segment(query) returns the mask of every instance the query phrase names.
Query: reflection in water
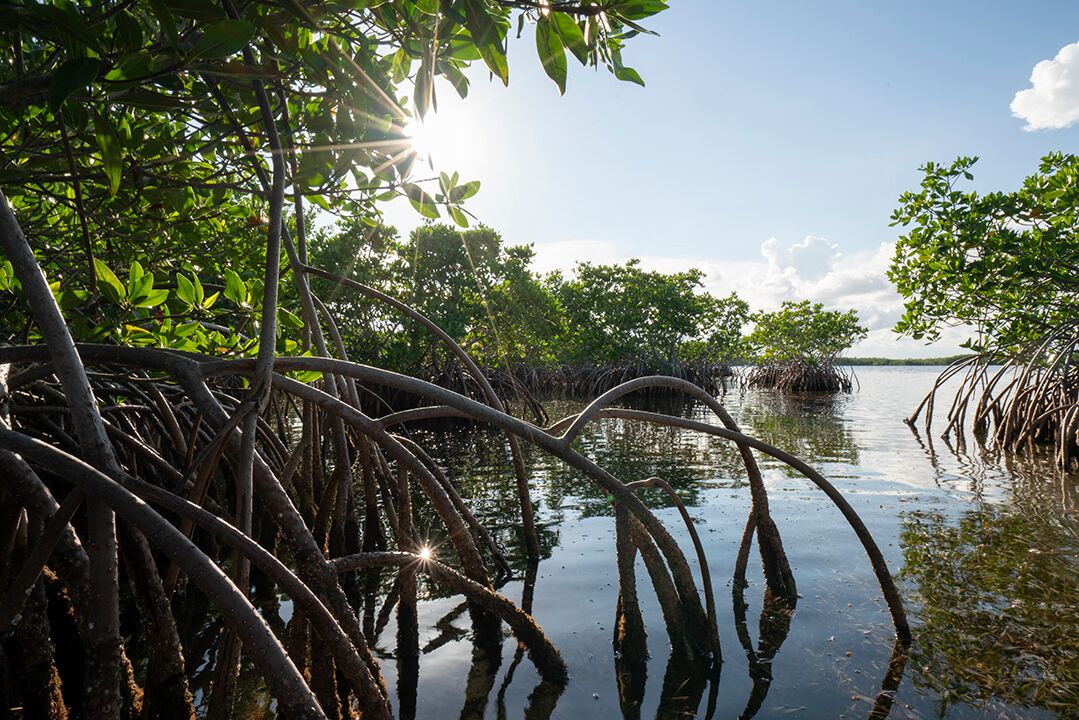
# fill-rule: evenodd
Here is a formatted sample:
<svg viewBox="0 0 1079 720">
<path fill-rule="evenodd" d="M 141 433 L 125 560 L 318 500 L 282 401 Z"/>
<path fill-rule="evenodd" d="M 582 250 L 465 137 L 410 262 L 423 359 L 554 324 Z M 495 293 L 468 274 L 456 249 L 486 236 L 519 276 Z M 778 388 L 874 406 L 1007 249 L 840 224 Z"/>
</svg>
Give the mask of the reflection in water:
<svg viewBox="0 0 1079 720">
<path fill-rule="evenodd" d="M 903 573 L 924 624 L 919 642 L 912 651 L 916 684 L 940 692 L 942 708 L 956 700 L 976 703 L 988 709 L 1009 705 L 1043 709 L 1059 717 L 1073 717 L 1079 702 L 1079 535 L 1076 513 L 1079 487 L 1075 477 L 1055 469 L 1049 456 L 1034 449 L 1018 456 L 1002 454 L 977 445 L 972 456 L 965 445 L 954 445 L 943 442 L 950 457 L 963 468 L 969 490 L 980 503 L 954 520 L 939 512 L 915 511 L 904 516 L 902 537 L 905 559 Z M 1005 505 L 984 502 L 987 487 L 1003 477 L 1007 477 L 1010 502 Z M 940 477 L 947 477 L 932 439 L 912 431 Z"/>
<path fill-rule="evenodd" d="M 490 693 L 493 687 L 498 670 L 501 664 L 501 648 L 492 648 L 477 642 L 473 644 L 471 665 L 466 683 L 464 705 L 460 714 L 460 720 L 481 720 L 484 716 Z"/>
<path fill-rule="evenodd" d="M 397 608 L 397 644 L 396 655 L 397 661 L 399 716 L 400 720 L 413 720 L 416 716 L 416 710 L 419 674 L 418 624 L 416 574 L 414 567 L 407 567 L 399 571 L 397 585 L 399 589 Z"/>
<path fill-rule="evenodd" d="M 903 573 L 924 625 L 912 653 L 917 683 L 939 692 L 945 707 L 952 697 L 994 708 L 1004 703 L 1025 708 L 1042 708 L 1063 717 L 1072 717 L 1079 699 L 1079 615 L 1076 611 L 1076 588 L 1079 584 L 1079 537 L 1074 524 L 1056 522 L 1042 504 L 1028 505 L 1029 498 L 1020 493 L 1010 508 L 984 505 L 964 513 L 955 524 L 939 513 L 913 512 L 905 518 L 903 535 L 906 563 Z"/>
<path fill-rule="evenodd" d="M 889 717 L 896 700 L 896 695 L 910 655 L 910 647 L 898 641 L 894 645 L 880 689 L 874 701 L 873 706 L 868 716 L 868 720 L 884 720 Z"/>
<path fill-rule="evenodd" d="M 715 496 L 745 488 L 737 450 L 724 440 L 645 423 L 606 419 L 592 425 L 578 443 L 582 450 L 625 480 L 658 475 L 668 480 L 686 506 L 699 509 L 707 529 Z M 715 709 L 719 677 L 710 678 L 682 662 L 677 625 L 661 621 L 652 632 L 675 638 L 664 653 L 666 665 L 648 661 L 648 647 L 657 648 L 645 632 L 636 590 L 637 572 L 648 568 L 636 551 L 630 560 L 611 558 L 617 572 L 613 661 L 619 711 L 624 718 L 709 716 Z M 856 414 L 859 397 L 789 396 L 752 392 L 725 397 L 740 424 L 749 432 L 820 467 L 835 465 L 850 473 L 860 473 L 864 432 Z M 769 707 L 795 709 L 789 690 L 798 688 L 798 676 L 776 677 L 782 648 L 797 625 L 796 614 L 762 589 L 754 643 L 743 581 L 732 582 L 734 632 L 745 654 L 747 685 L 738 684 L 740 700 L 722 695 L 726 716 L 767 717 Z M 441 445 L 443 452 L 438 459 L 486 526 L 493 528 L 518 572 L 526 568 L 515 513 L 500 500 L 513 492 L 510 474 L 503 472 L 506 455 L 501 436 L 478 434 L 466 438 L 463 445 Z M 533 452 L 529 459 L 542 528 L 545 559 L 563 545 L 562 527 L 578 518 L 611 517 L 616 508 L 571 469 Z M 1044 484 L 1019 468 L 993 464 L 994 458 L 939 459 L 929 438 L 924 439 L 933 473 L 945 488 L 961 477 L 964 488 L 979 494 L 985 486 L 1013 480 L 1015 493 Z M 876 683 L 858 693 L 869 706 L 849 717 L 887 718 L 901 689 L 908 656 L 895 647 L 851 673 L 872 674 Z M 926 656 L 935 645 L 933 617 L 926 613 L 914 653 L 918 686 L 913 692 L 929 692 L 967 702 L 977 701 L 962 685 L 962 673 L 936 662 L 928 672 L 935 684 L 921 680 Z M 483 673 L 477 663 L 504 673 L 496 694 L 496 717 L 513 717 L 505 701 L 522 659 L 519 649 L 510 663 L 500 666 L 476 655 L 468 687 L 481 688 L 485 704 L 465 706 L 484 708 L 492 686 L 476 682 Z M 557 696 L 538 687 L 528 697 L 529 715 L 549 713 Z M 899 402 L 874 409 L 877 415 L 897 421 L 886 431 L 902 439 Z M 697 419 L 708 419 L 707 413 L 689 404 L 662 409 Z M 580 405 L 560 400 L 549 408 L 552 419 L 577 411 Z M 749 547 L 742 547 L 741 560 L 733 573 L 736 579 L 745 576 Z M 918 524 L 918 514 L 906 513 L 904 542 Z M 766 472 L 793 477 L 786 467 L 764 461 Z M 661 493 L 649 492 L 647 503 L 660 508 L 669 504 Z M 650 599 L 662 620 L 669 621 L 662 598 Z M 865 626 L 869 617 L 850 617 L 852 631 Z M 658 689 L 648 690 L 647 677 L 663 678 Z M 779 682 L 786 693 L 768 705 Z M 932 533 L 952 527 L 941 517 Z M 706 688 L 711 689 L 708 707 L 699 707 Z M 907 462 L 920 462 L 916 445 Z M 860 558 L 859 548 L 852 548 L 845 558 Z M 915 696 L 904 698 L 906 707 L 919 702 Z M 572 704 L 561 712 L 578 713 Z M 718 560 L 712 547 L 709 561 Z M 910 584 L 911 569 L 903 573 Z"/>
<path fill-rule="evenodd" d="M 745 568 L 753 536 L 753 524 L 751 520 L 746 526 L 739 549 L 734 578 L 732 582 L 732 604 L 737 636 L 747 658 L 752 688 L 744 709 L 740 715 L 741 720 L 747 720 L 757 715 L 766 698 L 772 682 L 772 661 L 788 636 L 794 609 L 787 598 L 775 595 L 766 586 L 759 621 L 760 636 L 758 646 L 754 649 L 747 622 L 747 611 L 749 607 L 745 600 Z"/>
<path fill-rule="evenodd" d="M 842 463 L 854 466 L 859 464 L 859 450 L 857 440 L 844 411 L 851 400 L 850 395 L 757 393 L 747 393 L 740 407 L 739 421 L 746 432 L 818 466 L 827 463 Z M 789 469 L 790 476 L 797 476 L 797 471 Z"/>
<path fill-rule="evenodd" d="M 721 609 L 719 624 L 727 651 L 722 675 L 685 663 L 677 623 L 670 624 L 640 551 L 618 558 L 616 507 L 578 473 L 538 453 L 528 453 L 543 561 L 528 565 L 514 503 L 515 487 L 504 438 L 494 433 L 408 432 L 426 447 L 506 555 L 515 574 L 502 591 L 533 613 L 568 662 L 571 682 L 564 687 L 544 682 L 514 638 L 483 639 L 471 628 L 468 605 L 420 575 L 410 583 L 396 571 L 358 573 L 348 590 L 361 598 L 362 625 L 382 663 L 400 718 L 460 718 L 711 717 L 981 718 L 989 712 L 1008 717 L 1071 717 L 1079 696 L 1079 533 L 1076 476 L 1062 476 L 1036 455 L 1016 459 L 957 452 L 931 437 L 915 437 L 899 422 L 932 381 L 933 370 L 860 369 L 862 391 L 842 398 L 783 397 L 764 392 L 730 393 L 723 399 L 745 430 L 801 457 L 834 479 L 876 535 L 893 570 L 901 570 L 901 587 L 915 623 L 916 642 L 908 654 L 892 646 L 891 629 L 860 546 L 827 501 L 777 462 L 761 462 L 802 597 L 795 612 L 770 597 L 742 537 L 749 503 L 743 468 L 735 446 L 721 439 L 644 423 L 610 419 L 593 423 L 577 443 L 581 450 L 624 480 L 663 476 L 690 510 L 707 551 L 717 595 L 729 581 L 733 603 Z M 216 625 L 210 617 L 184 619 L 194 652 L 213 658 Z M 691 548 L 675 510 L 661 492 L 641 491 L 685 549 Z M 413 498 L 416 527 L 423 538 L 438 525 L 421 494 Z M 656 409 L 713 422 L 704 410 L 685 403 Z M 249 718 L 268 714 L 264 692 L 252 686 Z M 581 405 L 560 400 L 548 406 L 552 418 L 578 411 Z"/>
</svg>

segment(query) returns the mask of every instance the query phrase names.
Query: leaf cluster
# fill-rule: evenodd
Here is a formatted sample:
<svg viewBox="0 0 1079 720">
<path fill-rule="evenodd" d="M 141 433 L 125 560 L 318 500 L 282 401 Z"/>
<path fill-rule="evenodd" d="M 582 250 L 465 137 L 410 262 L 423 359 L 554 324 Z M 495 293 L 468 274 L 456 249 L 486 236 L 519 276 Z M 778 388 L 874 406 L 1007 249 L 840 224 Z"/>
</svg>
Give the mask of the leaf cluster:
<svg viewBox="0 0 1079 720">
<path fill-rule="evenodd" d="M 580 262 L 570 278 L 558 273 L 540 274 L 532 268 L 534 253 L 530 246 L 505 246 L 499 233 L 482 226 L 464 231 L 439 223 L 421 227 L 401 241 L 393 230 L 374 231 L 353 221 L 322 232 L 311 242 L 314 262 L 401 298 L 441 326 L 485 366 L 553 367 L 568 365 L 613 365 L 627 360 L 642 361 L 660 369 L 695 359 L 719 363 L 734 360 L 742 351 L 742 330 L 749 317 L 749 306 L 735 294 L 720 298 L 701 291 L 702 273 L 697 270 L 675 273 L 646 272 L 635 259 L 625 264 L 601 265 Z M 347 336 L 351 355 L 408 373 L 439 365 L 442 348 L 423 331 L 390 311 L 356 297 L 337 293 L 331 284 L 319 280 L 315 289 L 330 300 L 331 308 Z"/>
<path fill-rule="evenodd" d="M 888 274 L 905 300 L 905 311 L 895 330 L 916 339 L 937 340 L 942 328 L 958 325 L 972 326 L 975 335 L 964 344 L 973 351 L 1019 352 L 1046 334 L 1079 316 L 1079 156 L 1059 153 L 1044 156 L 1037 172 L 1025 179 L 1017 191 L 981 193 L 959 189 L 960 184 L 974 180 L 971 170 L 978 158 L 961 157 L 949 165 L 929 163 L 922 167 L 924 177 L 919 190 L 902 194 L 892 224 L 904 227 Z"/>
<path fill-rule="evenodd" d="M 468 93 L 467 69 L 477 62 L 508 83 L 507 44 L 512 23 L 533 24 L 548 50 L 541 60 L 551 73 L 555 37 L 580 61 L 633 81 L 637 77 L 621 63 L 625 41 L 643 30 L 637 23 L 666 8 L 666 2 L 615 0 L 594 3 L 518 0 L 354 0 L 350 2 L 223 0 L 137 0 L 112 4 L 89 0 L 9 3 L 0 7 L 0 184 L 48 274 L 67 293 L 69 314 L 83 317 L 88 327 L 114 324 L 115 317 L 102 309 L 122 299 L 100 282 L 99 263 L 123 276 L 136 263 L 156 278 L 157 288 L 180 284 L 179 275 L 198 276 L 204 284 L 225 284 L 227 268 L 246 279 L 262 276 L 274 137 L 279 136 L 294 208 L 311 207 L 378 226 L 380 204 L 404 195 L 425 218 L 447 215 L 460 225 L 469 223 L 462 204 L 480 188 L 450 172 L 428 179 L 413 177 L 415 156 L 404 127 L 436 106 L 435 79 L 441 77 L 462 97 Z M 5 297 L 5 329 L 9 338 L 27 323 L 17 298 Z M 257 99 L 258 88 L 269 98 L 269 119 Z M 302 233 L 294 225 L 289 231 L 304 253 Z"/>
<path fill-rule="evenodd" d="M 803 300 L 798 302 L 785 301 L 777 311 L 753 313 L 749 319 L 756 325 L 745 340 L 751 357 L 758 365 L 781 365 L 791 363 L 820 367 L 834 366 L 839 355 L 867 336 L 867 328 L 860 325 L 856 310 L 825 310 L 822 304 Z"/>
</svg>

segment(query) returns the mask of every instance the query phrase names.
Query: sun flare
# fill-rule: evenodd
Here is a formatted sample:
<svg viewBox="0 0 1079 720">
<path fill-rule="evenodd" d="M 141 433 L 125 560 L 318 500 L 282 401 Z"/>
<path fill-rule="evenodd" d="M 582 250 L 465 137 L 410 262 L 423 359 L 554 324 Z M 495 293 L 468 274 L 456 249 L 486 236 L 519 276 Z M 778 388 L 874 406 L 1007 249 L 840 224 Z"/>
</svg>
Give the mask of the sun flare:
<svg viewBox="0 0 1079 720">
<path fill-rule="evenodd" d="M 429 546 L 424 546 L 418 551 L 418 556 L 423 560 L 428 560 L 432 559 L 433 555 L 433 549 Z"/>
<path fill-rule="evenodd" d="M 412 149 L 420 159 L 432 168 L 443 167 L 453 162 L 460 139 L 458 130 L 454 128 L 447 118 L 432 112 L 422 119 L 415 119 L 404 126 L 403 131 Z"/>
</svg>

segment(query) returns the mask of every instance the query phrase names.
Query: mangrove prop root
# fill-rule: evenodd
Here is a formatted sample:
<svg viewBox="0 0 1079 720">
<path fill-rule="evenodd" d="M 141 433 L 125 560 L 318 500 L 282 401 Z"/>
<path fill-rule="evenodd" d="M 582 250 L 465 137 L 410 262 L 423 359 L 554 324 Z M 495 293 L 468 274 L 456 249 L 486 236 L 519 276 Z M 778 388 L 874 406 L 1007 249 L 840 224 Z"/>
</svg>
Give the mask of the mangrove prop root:
<svg viewBox="0 0 1079 720">
<path fill-rule="evenodd" d="M 1050 446 L 1058 467 L 1066 472 L 1079 466 L 1079 321 L 1062 326 L 1049 333 L 1039 342 L 1017 350 L 1009 356 L 988 353 L 961 359 L 942 371 L 927 394 L 905 421 L 913 428 L 923 418 L 926 433 L 931 431 L 937 397 L 951 381 L 956 384 L 942 437 L 946 440 L 954 438 L 960 446 L 964 445 L 966 432 L 972 431 L 978 442 L 998 451 L 1019 452 L 1038 446 Z"/>
<path fill-rule="evenodd" d="M 455 591 L 465 595 L 468 599 L 497 615 L 510 626 L 514 633 L 527 648 L 542 677 L 549 682 L 563 683 L 569 678 L 565 664 L 557 650 L 532 617 L 524 612 L 508 599 L 437 561 L 416 554 L 403 552 L 369 552 L 337 558 L 332 562 L 339 572 L 354 571 L 377 567 L 393 566 L 423 572 Z"/>
<path fill-rule="evenodd" d="M 83 363 L 55 298 L 6 197 L 0 191 L 0 247 L 11 264 L 45 342 L 56 374 L 62 386 L 82 455 L 92 464 L 114 475 L 119 472 L 119 466 L 103 425 L 101 415 Z M 124 652 L 119 630 L 119 604 L 115 520 L 112 510 L 92 498 L 88 505 L 87 551 L 93 568 L 90 578 L 92 592 L 88 599 L 94 619 L 86 627 L 94 636 L 93 659 L 90 663 L 86 690 L 90 717 L 106 717 L 124 710 L 123 678 Z"/>
<path fill-rule="evenodd" d="M 714 600 L 704 552 L 687 511 L 662 479 L 623 483 L 574 449 L 573 440 L 593 418 L 614 417 L 665 423 L 726 437 L 738 446 L 749 474 L 754 503 L 749 531 L 773 549 L 771 558 L 762 553 L 770 588 L 784 595 L 794 588 L 778 537 L 760 533 L 762 520 L 774 528 L 753 450 L 776 455 L 805 473 L 808 469 L 738 431 L 723 406 L 703 390 L 676 378 L 639 378 L 616 388 L 581 413 L 546 430 L 507 414 L 492 402 L 479 402 L 427 382 L 354 363 L 322 357 L 274 357 L 265 406 L 250 401 L 240 378 L 259 380 L 258 361 L 214 359 L 173 351 L 80 344 L 77 357 L 95 372 L 86 372 L 118 470 L 113 474 L 99 472 L 56 446 L 82 453 L 72 435 L 74 417 L 46 372 L 53 360 L 45 347 L 0 347 L 0 364 L 31 364 L 12 385 L 15 430 L 0 431 L 4 464 L 23 468 L 21 476 L 3 485 L 38 516 L 41 529 L 56 536 L 34 564 L 54 568 L 70 590 L 80 628 L 93 613 L 79 608 L 90 568 L 75 531 L 80 510 L 67 522 L 65 505 L 83 490 L 119 513 L 135 538 L 146 537 L 147 548 L 125 542 L 122 562 L 143 616 L 158 624 L 152 642 L 163 651 L 151 664 L 147 689 L 159 708 L 165 703 L 188 716 L 191 706 L 182 671 L 187 633 L 172 633 L 168 605 L 187 601 L 177 588 L 181 575 L 197 586 L 235 634 L 284 711 L 299 717 L 342 717 L 358 705 L 365 717 L 390 717 L 385 687 L 366 640 L 378 631 L 371 595 L 363 601 L 367 633 L 339 577 L 350 570 L 395 567 L 411 583 L 416 572 L 465 597 L 472 608 L 509 625 L 544 679 L 531 701 L 534 710 L 555 701 L 569 674 L 555 647 L 527 612 L 492 589 L 483 555 L 506 567 L 502 553 L 422 445 L 388 429 L 421 419 L 456 416 L 487 425 L 564 460 L 615 500 L 620 590 L 616 639 L 623 671 L 645 656 L 644 627 L 637 602 L 633 559 L 639 556 L 656 591 L 676 656 L 664 682 L 664 708 L 674 702 L 683 684 L 699 700 L 706 668 L 720 660 Z M 294 602 L 295 616 L 289 627 L 289 655 L 237 585 L 216 568 L 227 557 L 256 568 Z M 724 426 L 698 426 L 670 416 L 624 410 L 609 405 L 631 391 L 668 387 L 708 404 Z M 688 560 L 668 530 L 636 494 L 644 487 L 654 487 L 674 498 L 695 549 L 704 589 L 703 601 Z M 414 498 L 423 496 L 451 541 L 440 551 L 450 553 L 461 571 L 416 553 L 421 542 L 411 510 Z M 394 388 L 435 404 L 373 419 L 358 409 L 356 399 L 363 385 Z M 397 606 L 403 650 L 415 643 L 411 586 L 399 582 L 385 616 Z M 236 515 L 235 477 L 246 470 L 245 437 L 253 438 L 251 523 Z M 304 370 L 324 373 L 319 387 L 278 374 Z M 365 519 L 363 538 L 345 543 L 346 524 L 357 529 L 356 515 Z M 164 554 L 164 578 L 149 566 L 146 552 Z M 392 532 L 394 551 L 371 551 L 387 544 L 381 533 L 383 519 Z M 296 574 L 273 555 L 275 543 L 290 556 Z M 842 497 L 818 475 L 806 475 L 831 496 Z M 49 489 L 74 484 L 59 503 Z M 890 604 L 901 639 L 902 607 Z M 402 687 L 402 711 L 414 688 Z M 638 692 L 626 684 L 628 706 Z M 291 418 L 304 419 L 294 436 Z M 330 652 L 317 653 L 314 637 Z"/>
<path fill-rule="evenodd" d="M 694 524 L 684 504 L 679 496 L 667 482 L 657 477 L 652 477 L 643 480 L 627 483 L 627 487 L 636 488 L 660 488 L 676 506 L 685 524 L 696 552 L 701 574 L 702 585 L 705 597 L 706 610 L 708 615 L 709 640 L 714 661 L 722 663 L 722 656 L 718 632 L 718 626 L 712 582 L 705 552 Z"/>
<path fill-rule="evenodd" d="M 769 364 L 752 367 L 742 378 L 743 387 L 770 389 L 782 392 L 797 392 L 852 393 L 856 381 L 853 372 L 833 364 L 818 365 L 802 362 L 789 362 L 780 364 Z"/>
</svg>

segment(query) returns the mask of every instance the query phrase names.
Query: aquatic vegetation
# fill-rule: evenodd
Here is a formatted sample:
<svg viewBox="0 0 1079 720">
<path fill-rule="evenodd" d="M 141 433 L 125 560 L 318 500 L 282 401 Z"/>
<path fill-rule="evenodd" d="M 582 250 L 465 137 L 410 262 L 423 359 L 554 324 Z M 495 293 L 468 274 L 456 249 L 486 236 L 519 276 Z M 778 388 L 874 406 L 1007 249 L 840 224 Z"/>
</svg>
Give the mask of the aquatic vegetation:
<svg viewBox="0 0 1079 720">
<path fill-rule="evenodd" d="M 1067 470 L 1079 461 L 1079 305 L 1076 280 L 1079 257 L 1079 156 L 1057 153 L 1043 157 L 1037 172 L 1026 178 L 1018 190 L 983 194 L 957 189 L 961 182 L 974 179 L 971 171 L 978 158 L 959 158 L 950 165 L 926 163 L 920 191 L 903 193 L 892 223 L 908 229 L 898 242 L 889 275 L 906 301 L 905 314 L 895 329 L 914 338 L 936 339 L 944 326 L 969 325 L 973 331 L 965 346 L 979 354 L 953 363 L 907 420 L 913 426 L 924 409 L 928 431 L 936 395 L 948 379 L 959 379 L 944 435 L 954 434 L 962 442 L 968 419 L 977 439 L 999 450 L 1014 451 L 1040 444 L 1052 446 L 1059 466 Z"/>
<path fill-rule="evenodd" d="M 823 305 L 806 300 L 799 302 L 785 301 L 777 311 L 755 313 L 749 317 L 756 325 L 745 341 L 754 364 L 743 376 L 743 383 L 749 387 L 770 388 L 785 392 L 851 392 L 854 386 L 853 371 L 838 365 L 838 356 L 866 336 L 867 329 L 859 324 L 856 311 L 824 310 Z"/>
</svg>

